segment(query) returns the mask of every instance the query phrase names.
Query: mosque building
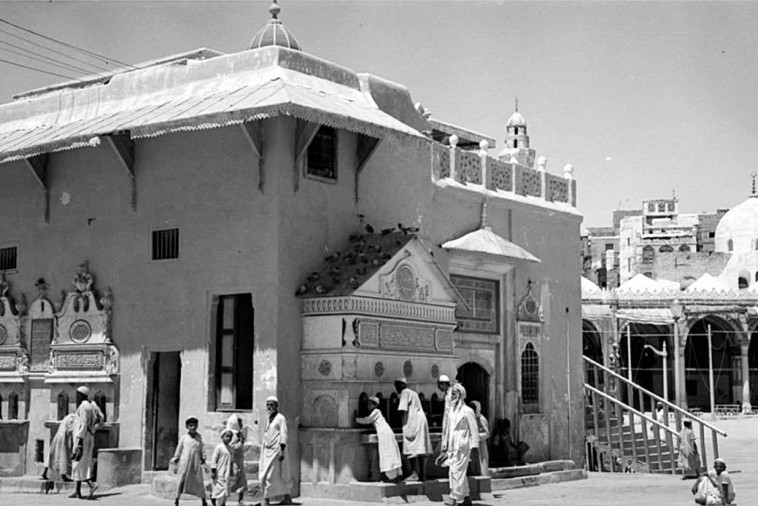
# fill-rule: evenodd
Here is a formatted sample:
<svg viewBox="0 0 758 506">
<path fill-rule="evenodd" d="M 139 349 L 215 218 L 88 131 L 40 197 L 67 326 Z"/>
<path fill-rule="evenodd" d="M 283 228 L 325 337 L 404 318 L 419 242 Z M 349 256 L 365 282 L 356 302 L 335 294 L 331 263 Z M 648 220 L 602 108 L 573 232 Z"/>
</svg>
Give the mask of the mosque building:
<svg viewBox="0 0 758 506">
<path fill-rule="evenodd" d="M 402 375 L 421 396 L 434 432 L 439 431 L 440 395 L 435 386 L 441 373 L 463 382 L 470 400 L 479 400 L 491 425 L 503 417 L 511 420 L 515 437 L 530 443 L 529 460 L 568 459 L 583 462 L 582 362 L 580 336 L 580 269 L 575 253 L 581 220 L 571 165 L 558 174 L 548 173 L 544 156 L 535 160 L 524 117 L 517 110 L 507 122 L 505 146 L 500 156 L 491 156 L 495 139 L 432 117 L 403 86 L 367 73 L 358 73 L 308 53 L 279 19 L 280 7 L 274 3 L 269 21 L 253 38 L 248 49 L 228 55 L 204 48 L 140 64 L 128 69 L 27 92 L 0 106 L 0 272 L 0 425 L 5 445 L 0 448 L 0 474 L 38 474 L 59 420 L 74 410 L 75 388 L 85 383 L 107 417 L 95 441 L 99 449 L 132 459 L 143 480 L 167 468 L 186 417 L 196 415 L 206 444 L 215 445 L 229 415 L 240 413 L 248 432 L 248 460 L 255 460 L 266 419 L 265 398 L 275 394 L 290 425 L 290 453 L 295 494 L 319 494 L 322 487 L 372 479 L 366 430 L 354 424 L 354 413 L 364 410 L 367 396 L 378 395 L 390 424 L 398 426 L 393 380 Z"/>
<path fill-rule="evenodd" d="M 583 344 L 585 355 L 607 366 L 628 372 L 631 363 L 632 375 L 636 383 L 662 397 L 669 398 L 680 406 L 694 410 L 725 412 L 750 412 L 758 402 L 758 346 L 751 338 L 758 324 L 758 201 L 753 182 L 753 194 L 743 202 L 725 213 L 720 212 L 713 238 L 713 251 L 682 247 L 654 251 L 646 263 L 647 276 L 641 273 L 622 283 L 618 288 L 602 289 L 586 278 L 582 279 Z"/>
</svg>

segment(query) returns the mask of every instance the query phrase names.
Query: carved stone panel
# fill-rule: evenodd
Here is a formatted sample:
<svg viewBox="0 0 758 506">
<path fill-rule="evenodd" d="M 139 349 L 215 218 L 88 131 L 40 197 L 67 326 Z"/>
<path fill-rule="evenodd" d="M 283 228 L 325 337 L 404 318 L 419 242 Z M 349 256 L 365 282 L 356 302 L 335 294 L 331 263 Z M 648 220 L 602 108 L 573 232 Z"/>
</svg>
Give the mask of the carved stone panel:
<svg viewBox="0 0 758 506">
<path fill-rule="evenodd" d="M 30 360 L 30 370 L 33 372 L 47 372 L 51 341 L 53 336 L 53 319 L 35 319 L 31 321 Z"/>
<path fill-rule="evenodd" d="M 98 350 L 91 352 L 74 352 L 68 353 L 58 352 L 55 356 L 55 368 L 58 370 L 100 370 L 104 369 L 104 354 Z"/>
<path fill-rule="evenodd" d="M 17 367 L 17 356 L 15 352 L 14 353 L 0 354 L 0 371 L 15 371 Z"/>
</svg>

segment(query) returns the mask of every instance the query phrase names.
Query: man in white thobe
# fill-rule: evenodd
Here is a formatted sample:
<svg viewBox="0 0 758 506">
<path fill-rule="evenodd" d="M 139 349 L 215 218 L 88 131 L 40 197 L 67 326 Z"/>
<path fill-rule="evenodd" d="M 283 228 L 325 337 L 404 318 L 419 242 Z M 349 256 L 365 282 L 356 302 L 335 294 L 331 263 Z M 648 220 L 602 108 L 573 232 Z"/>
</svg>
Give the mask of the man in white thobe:
<svg viewBox="0 0 758 506">
<path fill-rule="evenodd" d="M 266 504 L 270 504 L 273 498 L 284 497 L 280 504 L 293 504 L 290 494 L 290 482 L 289 461 L 286 448 L 287 440 L 287 422 L 284 416 L 278 412 L 278 398 L 271 396 L 266 399 L 266 407 L 268 415 L 268 419 L 266 423 L 259 464 L 259 478 Z"/>
<path fill-rule="evenodd" d="M 74 450 L 72 458 L 73 462 L 72 469 L 72 479 L 76 481 L 76 489 L 72 497 L 81 499 L 81 482 L 85 480 L 90 488 L 89 496 L 91 500 L 97 487 L 92 481 L 94 464 L 93 460 L 94 440 L 94 435 L 103 420 L 103 414 L 97 405 L 89 400 L 89 388 L 81 385 L 77 390 L 77 407 L 73 430 Z"/>
<path fill-rule="evenodd" d="M 432 454 L 432 449 L 427 420 L 417 393 L 407 388 L 407 382 L 405 378 L 399 378 L 394 383 L 395 389 L 400 395 L 398 410 L 402 414 L 403 446 L 403 453 L 407 458 L 412 470 L 410 477 L 407 477 L 408 481 L 425 481 L 426 476 L 425 469 L 427 455 Z"/>
<path fill-rule="evenodd" d="M 451 389 L 451 398 L 452 402 L 450 411 L 447 438 L 447 457 L 446 464 L 449 468 L 450 501 L 447 506 L 460 505 L 471 505 L 469 494 L 468 478 L 466 476 L 472 448 L 478 448 L 479 442 L 479 427 L 473 410 L 465 404 L 466 393 L 465 388 L 459 384 L 455 384 Z"/>
</svg>

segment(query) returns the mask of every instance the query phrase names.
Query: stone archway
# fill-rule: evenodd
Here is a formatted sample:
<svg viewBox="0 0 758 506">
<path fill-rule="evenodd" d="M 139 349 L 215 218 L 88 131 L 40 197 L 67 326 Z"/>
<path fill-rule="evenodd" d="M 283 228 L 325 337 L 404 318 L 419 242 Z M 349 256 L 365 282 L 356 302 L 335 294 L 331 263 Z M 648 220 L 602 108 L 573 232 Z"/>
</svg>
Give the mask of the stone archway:
<svg viewBox="0 0 758 506">
<path fill-rule="evenodd" d="M 666 399 L 664 392 L 664 358 L 655 353 L 663 351 L 663 343 L 666 343 L 668 358 L 665 369 L 668 377 L 669 399 L 673 398 L 673 355 L 670 326 L 639 322 L 629 322 L 620 329 L 619 351 L 621 370 L 624 376 L 628 377 L 628 368 L 631 364 L 632 379 L 636 384 Z M 628 335 L 631 339 L 631 359 L 629 355 L 627 341 Z M 634 401 L 639 409 L 639 399 L 635 397 Z M 627 396 L 626 392 L 622 388 L 622 396 Z M 650 410 L 650 406 L 646 404 L 645 409 Z"/>
<path fill-rule="evenodd" d="M 685 390 L 688 406 L 710 410 L 709 364 L 708 341 L 707 337 L 709 325 L 711 330 L 714 384 L 714 404 L 727 404 L 742 403 L 741 395 L 742 385 L 739 379 L 741 372 L 740 357 L 739 330 L 733 323 L 719 316 L 707 315 L 691 323 L 689 327 L 684 354 L 685 380 Z"/>
<path fill-rule="evenodd" d="M 467 362 L 460 366 L 457 373 L 456 380 L 463 385 L 467 392 L 466 400 L 467 404 L 474 400 L 481 402 L 482 414 L 490 421 L 489 398 L 489 391 L 490 375 L 485 368 L 475 362 Z"/>
</svg>

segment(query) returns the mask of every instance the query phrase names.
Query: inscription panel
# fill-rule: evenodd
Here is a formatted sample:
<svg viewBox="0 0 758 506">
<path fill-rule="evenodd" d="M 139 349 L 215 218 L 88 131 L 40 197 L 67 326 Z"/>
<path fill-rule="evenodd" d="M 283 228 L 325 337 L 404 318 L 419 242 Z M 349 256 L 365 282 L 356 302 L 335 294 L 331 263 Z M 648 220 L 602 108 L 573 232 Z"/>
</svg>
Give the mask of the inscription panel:
<svg viewBox="0 0 758 506">
<path fill-rule="evenodd" d="M 104 355 L 100 352 L 88 352 L 84 353 L 58 353 L 55 358 L 56 369 L 63 370 L 101 370 L 103 367 L 103 361 Z"/>
<path fill-rule="evenodd" d="M 34 372 L 46 372 L 48 359 L 50 354 L 50 345 L 53 333 L 53 319 L 34 319 L 31 324 L 30 359 L 30 370 Z"/>
<path fill-rule="evenodd" d="M 393 350 L 406 350 L 410 349 L 422 351 L 434 351 L 435 345 L 434 327 L 409 326 L 383 323 L 380 328 L 380 345 L 382 349 Z"/>
<path fill-rule="evenodd" d="M 0 355 L 0 370 L 5 371 L 12 371 L 16 370 L 16 354 L 15 353 L 11 354 L 4 354 Z"/>
</svg>

